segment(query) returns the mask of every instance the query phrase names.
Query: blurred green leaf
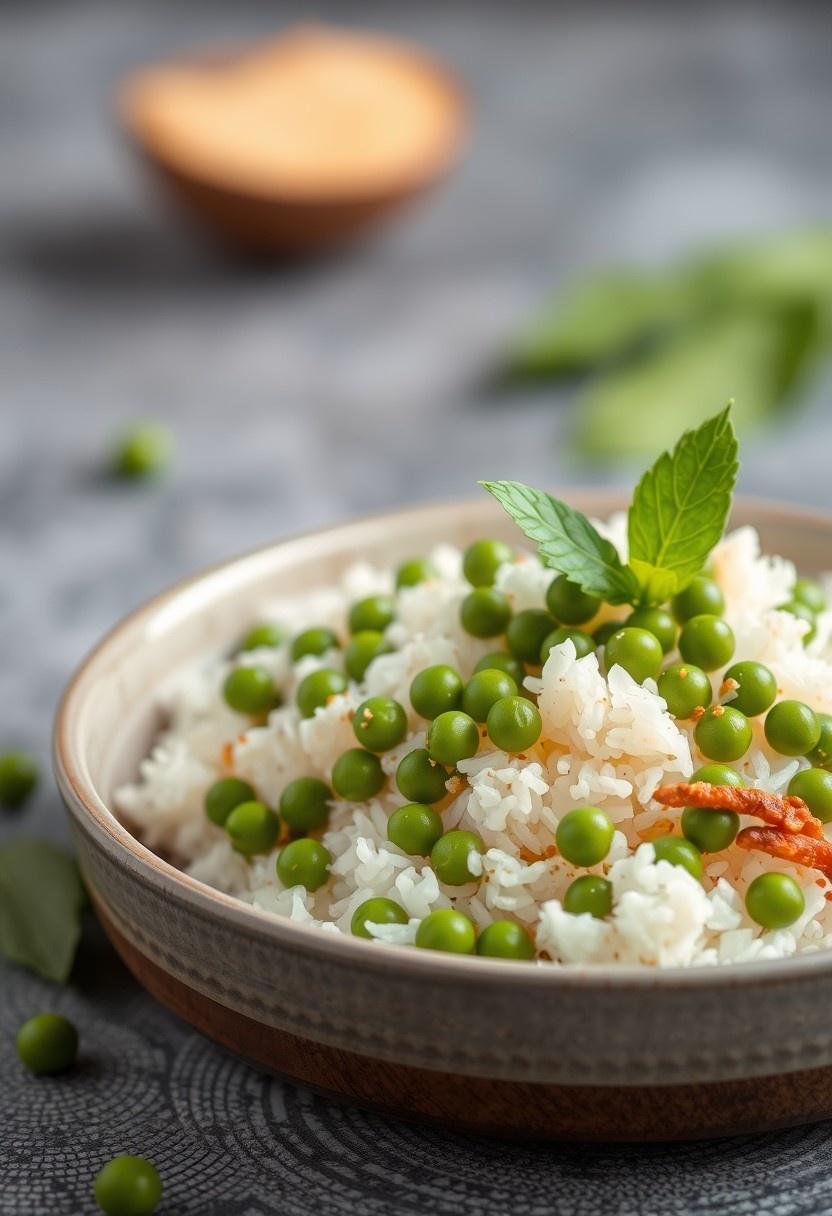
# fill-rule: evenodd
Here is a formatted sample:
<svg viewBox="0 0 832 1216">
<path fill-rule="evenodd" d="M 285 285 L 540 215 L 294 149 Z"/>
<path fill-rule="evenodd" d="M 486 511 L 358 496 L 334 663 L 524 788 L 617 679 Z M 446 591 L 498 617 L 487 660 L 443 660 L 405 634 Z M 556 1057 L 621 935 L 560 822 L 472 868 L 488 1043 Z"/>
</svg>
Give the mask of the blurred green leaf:
<svg viewBox="0 0 832 1216">
<path fill-rule="evenodd" d="M 602 457 L 651 454 L 672 446 L 680 430 L 700 425 L 726 397 L 734 397 L 734 419 L 738 429 L 766 418 L 809 371 L 819 353 L 827 328 L 816 306 L 803 304 L 794 307 L 768 308 L 749 307 L 719 311 L 673 337 L 661 349 L 597 378 L 578 406 L 578 441 L 585 453 Z"/>
<path fill-rule="evenodd" d="M 832 305 L 832 230 L 819 228 L 794 231 L 713 252 L 689 262 L 690 289 L 720 303 L 729 302 L 740 305 L 811 305 L 823 307 Z"/>
<path fill-rule="evenodd" d="M 687 272 L 655 274 L 634 270 L 609 272 L 593 278 L 551 301 L 518 337 L 508 356 L 508 374 L 517 377 L 543 377 L 580 371 L 617 357 L 682 319 L 691 303 Z"/>
<path fill-rule="evenodd" d="M 0 846 L 0 952 L 11 961 L 25 966 L 47 979 L 61 982 L 67 979 L 72 966 L 81 931 L 81 914 L 86 901 L 85 893 L 75 861 L 65 852 L 44 841 L 21 838 Z"/>
</svg>

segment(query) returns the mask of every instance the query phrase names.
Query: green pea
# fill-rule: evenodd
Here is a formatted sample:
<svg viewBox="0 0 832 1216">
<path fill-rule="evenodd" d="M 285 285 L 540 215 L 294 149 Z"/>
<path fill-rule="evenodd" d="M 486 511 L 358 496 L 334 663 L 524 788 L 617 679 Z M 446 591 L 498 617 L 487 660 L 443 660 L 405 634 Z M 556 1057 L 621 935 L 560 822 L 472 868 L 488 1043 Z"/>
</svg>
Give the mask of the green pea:
<svg viewBox="0 0 832 1216">
<path fill-rule="evenodd" d="M 52 1013 L 45 1013 L 31 1017 L 20 1026 L 16 1038 L 16 1048 L 19 1057 L 28 1070 L 37 1075 L 59 1073 L 71 1067 L 75 1062 L 78 1050 L 78 1034 L 74 1025 L 64 1016 Z"/>
<path fill-rule="evenodd" d="M 675 596 L 672 602 L 673 615 L 679 623 L 683 624 L 695 616 L 706 614 L 720 616 L 725 610 L 725 601 L 722 591 L 714 580 L 704 575 L 698 575 L 690 582 L 687 587 Z"/>
<path fill-rule="evenodd" d="M 94 1189 L 96 1201 L 106 1216 L 148 1216 L 155 1211 L 162 1194 L 162 1183 L 158 1172 L 150 1161 L 138 1156 L 122 1155 L 114 1158 L 99 1171 L 95 1178 Z"/>
<path fill-rule="evenodd" d="M 488 539 L 481 539 L 470 545 L 466 550 L 463 557 L 463 572 L 465 577 L 472 586 L 477 587 L 490 586 L 494 583 L 497 571 L 501 565 L 514 560 L 514 552 L 510 546 L 500 540 Z"/>
<path fill-rule="evenodd" d="M 601 647 L 605 647 L 611 636 L 623 626 L 621 620 L 609 620 L 604 622 L 594 630 L 592 637 L 596 648 Z"/>
<path fill-rule="evenodd" d="M 417 856 L 427 856 L 444 832 L 442 817 L 428 805 L 416 803 L 408 803 L 394 811 L 388 820 L 387 827 L 387 838 L 405 853 Z"/>
<path fill-rule="evenodd" d="M 492 587 L 476 587 L 462 601 L 460 607 L 460 621 L 466 632 L 477 638 L 490 638 L 502 634 L 505 630 L 511 617 L 511 609 L 508 599 L 503 593 Z"/>
<path fill-rule="evenodd" d="M 165 470 L 169 463 L 173 448 L 173 441 L 171 433 L 167 428 L 157 423 L 148 422 L 137 424 L 125 433 L 118 442 L 114 456 L 114 472 L 120 478 L 134 480 L 147 479 L 158 476 Z"/>
<path fill-rule="evenodd" d="M 8 809 L 15 809 L 23 805 L 35 789 L 38 779 L 38 769 L 35 760 L 21 749 L 0 753 L 0 805 Z"/>
<path fill-rule="evenodd" d="M 248 714 L 259 714 L 274 708 L 279 698 L 271 674 L 264 668 L 257 666 L 241 666 L 232 670 L 226 678 L 223 687 L 223 695 L 228 705 L 237 712 Z"/>
<path fill-rule="evenodd" d="M 280 825 L 278 815 L 263 803 L 259 801 L 253 800 L 238 804 L 230 813 L 225 824 L 225 829 L 235 850 L 245 856 L 268 852 L 275 845 L 279 832 Z"/>
<path fill-rule="evenodd" d="M 580 659 L 594 652 L 596 645 L 592 636 L 582 630 L 564 627 L 559 627 L 547 635 L 541 647 L 539 660 L 541 665 L 545 664 L 551 650 L 566 641 L 571 639 L 576 653 L 576 659 Z"/>
<path fill-rule="evenodd" d="M 279 804 L 280 815 L 293 832 L 310 832 L 322 827 L 328 822 L 332 792 L 327 784 L 318 778 L 306 776 L 294 779 L 282 791 Z"/>
<path fill-rule="evenodd" d="M 396 783 L 403 796 L 413 802 L 428 804 L 439 802 L 444 799 L 447 793 L 446 783 L 449 776 L 448 770 L 431 758 L 427 749 L 419 748 L 406 754 L 399 763 L 396 772 Z"/>
<path fill-rule="evenodd" d="M 415 676 L 410 685 L 410 698 L 412 706 L 416 713 L 427 719 L 433 719 L 450 710 L 456 709 L 461 705 L 463 689 L 463 680 L 455 669 L 447 665 L 437 664 L 424 669 Z"/>
<path fill-rule="evenodd" d="M 777 681 L 768 667 L 756 661 L 743 661 L 735 664 L 725 672 L 725 682 L 732 681 L 737 685 L 736 696 L 731 698 L 730 705 L 749 717 L 756 716 L 770 708 L 776 699 L 777 691 Z"/>
<path fill-rule="evenodd" d="M 541 649 L 546 638 L 556 628 L 556 623 L 547 611 L 535 609 L 526 609 L 514 615 L 508 625 L 506 632 L 506 642 L 512 655 L 523 662 L 535 665 L 539 665 Z"/>
<path fill-rule="evenodd" d="M 665 654 L 673 650 L 676 644 L 676 625 L 672 614 L 661 608 L 654 607 L 650 608 L 639 608 L 633 611 L 624 623 L 628 627 L 635 627 L 645 629 L 657 638 Z"/>
<path fill-rule="evenodd" d="M 803 634 L 802 641 L 805 646 L 816 636 L 816 622 L 815 615 L 805 603 L 795 600 L 791 600 L 779 606 L 779 610 L 786 612 L 795 617 L 806 622 L 810 628 Z"/>
<path fill-rule="evenodd" d="M 395 584 L 397 589 L 414 586 L 438 577 L 435 567 L 426 558 L 414 558 L 406 561 L 399 566 L 396 573 Z"/>
<path fill-rule="evenodd" d="M 379 655 L 390 653 L 393 649 L 381 633 L 374 630 L 363 630 L 354 634 L 347 645 L 344 652 L 344 663 L 345 669 L 350 678 L 357 682 L 363 681 L 369 666 Z"/>
<path fill-rule="evenodd" d="M 263 648 L 278 648 L 285 640 L 285 631 L 278 623 L 263 623 L 253 627 L 243 638 L 240 644 L 241 651 L 248 651 Z"/>
<path fill-rule="evenodd" d="M 380 595 L 374 595 L 365 598 L 353 604 L 349 610 L 348 619 L 348 626 L 351 634 L 369 630 L 383 632 L 394 619 L 394 606 L 391 597 Z"/>
<path fill-rule="evenodd" d="M 682 837 L 667 835 L 652 841 L 656 861 L 665 861 L 684 868 L 698 881 L 702 878 L 702 865 L 700 851 L 691 841 Z"/>
<path fill-rule="evenodd" d="M 701 614 L 688 619 L 682 627 L 679 639 L 679 651 L 683 660 L 696 665 L 707 671 L 712 671 L 727 664 L 733 656 L 735 648 L 735 638 L 731 628 L 722 618 L 709 614 Z"/>
<path fill-rule="evenodd" d="M 811 768 L 797 773 L 789 783 L 788 794 L 801 798 L 815 817 L 825 823 L 832 820 L 832 773 L 822 768 Z"/>
<path fill-rule="evenodd" d="M 240 804 L 256 800 L 256 790 L 247 782 L 233 776 L 216 781 L 206 792 L 204 804 L 207 818 L 220 827 L 224 827 L 232 811 Z"/>
<path fill-rule="evenodd" d="M 336 635 L 330 628 L 321 626 L 307 629 L 296 636 L 292 642 L 291 651 L 291 657 L 294 663 L 308 655 L 319 657 L 334 649 L 338 649 L 340 644 Z"/>
<path fill-rule="evenodd" d="M 475 880 L 479 877 L 470 870 L 470 858 L 472 853 L 482 854 L 485 850 L 485 845 L 480 836 L 471 832 L 460 830 L 452 830 L 441 836 L 434 845 L 430 854 L 431 867 L 439 880 L 448 885 L 460 886 Z"/>
<path fill-rule="evenodd" d="M 815 614 L 819 614 L 827 609 L 827 602 L 825 594 L 820 584 L 814 580 L 806 578 L 797 578 L 792 593 L 792 600 L 802 603 Z"/>
<path fill-rule="evenodd" d="M 807 758 L 815 767 L 832 768 L 832 715 L 817 712 L 816 716 L 819 724 L 820 732 L 819 741 L 811 751 L 807 753 Z"/>
<path fill-rule="evenodd" d="M 657 679 L 660 672 L 663 659 L 662 647 L 656 636 L 645 629 L 625 626 L 613 633 L 606 643 L 605 652 L 605 661 L 608 672 L 615 664 L 625 669 L 638 684 L 648 678 Z"/>
<path fill-rule="evenodd" d="M 571 883 L 564 896 L 563 905 L 565 911 L 574 915 L 588 913 L 599 919 L 603 919 L 612 911 L 613 886 L 607 879 L 594 875 L 581 875 Z"/>
<path fill-rule="evenodd" d="M 794 700 L 783 700 L 772 707 L 766 716 L 764 726 L 766 738 L 771 747 L 781 754 L 789 756 L 801 756 L 811 752 L 820 740 L 820 725 L 814 712 L 807 704 Z"/>
<path fill-rule="evenodd" d="M 717 811 L 709 808 L 689 807 L 682 812 L 681 825 L 684 836 L 702 852 L 715 852 L 728 847 L 736 837 L 740 822 L 738 814 L 730 811 Z M 742 788 L 745 783 L 742 777 L 736 770 L 725 765 L 715 763 L 703 766 L 696 770 L 690 779 L 691 783 L 701 782 L 714 785 L 725 785 Z"/>
<path fill-rule="evenodd" d="M 475 673 L 464 687 L 462 703 L 463 711 L 468 714 L 477 722 L 484 723 L 492 706 L 503 697 L 518 695 L 518 689 L 514 680 L 503 671 L 486 669 Z"/>
<path fill-rule="evenodd" d="M 767 872 L 754 879 L 746 890 L 745 903 L 746 909 L 751 919 L 764 928 L 770 930 L 783 929 L 797 921 L 805 910 L 805 901 L 802 889 L 791 876 L 777 872 Z"/>
<path fill-rule="evenodd" d="M 546 603 L 548 610 L 554 619 L 566 625 L 580 625 L 591 619 L 598 611 L 602 602 L 600 598 L 584 592 L 579 585 L 571 581 L 564 575 L 559 575 L 549 585 L 546 595 Z"/>
<path fill-rule="evenodd" d="M 739 830 L 740 820 L 737 812 L 690 806 L 684 809 L 681 819 L 681 826 L 684 837 L 703 853 L 717 852 L 727 848 L 732 844 Z"/>
<path fill-rule="evenodd" d="M 415 942 L 416 946 L 421 948 L 461 954 L 470 954 L 474 952 L 476 940 L 476 930 L 470 919 L 461 913 L 449 908 L 441 908 L 433 911 L 421 921 L 416 933 Z"/>
<path fill-rule="evenodd" d="M 744 786 L 745 782 L 741 774 L 735 769 L 721 763 L 711 763 L 700 767 L 694 772 L 690 779 L 690 783 L 703 782 L 714 785 L 727 785 L 739 788 Z"/>
<path fill-rule="evenodd" d="M 588 867 L 598 864 L 607 856 L 613 840 L 614 827 L 606 812 L 591 806 L 585 806 L 568 811 L 558 825 L 556 833 L 556 844 L 559 852 L 567 862 L 577 866 Z"/>
<path fill-rule="evenodd" d="M 385 777 L 380 761 L 376 755 L 362 748 L 353 748 L 342 753 L 336 760 L 332 769 L 332 787 L 336 794 L 347 801 L 360 802 L 367 801 L 379 793 L 384 784 Z"/>
<path fill-rule="evenodd" d="M 427 737 L 427 748 L 432 759 L 449 766 L 454 766 L 462 760 L 474 756 L 478 750 L 480 738 L 478 725 L 471 716 L 463 712 L 454 710 L 443 713 L 434 719 L 429 729 Z"/>
<path fill-rule="evenodd" d="M 281 849 L 276 862 L 276 870 L 278 878 L 285 888 L 289 888 L 300 885 L 310 892 L 316 891 L 328 881 L 332 857 L 328 849 L 317 840 L 310 837 L 304 837 L 287 844 Z"/>
<path fill-rule="evenodd" d="M 752 742 L 752 728 L 747 718 L 739 711 L 728 706 L 717 705 L 706 710 L 696 723 L 694 734 L 696 743 L 700 750 L 707 758 L 721 762 L 730 762 L 738 760 L 746 753 Z"/>
<path fill-rule="evenodd" d="M 526 698 L 518 695 L 508 695 L 497 700 L 488 712 L 486 724 L 489 737 L 494 746 L 505 751 L 518 754 L 524 752 L 536 743 L 542 733 L 542 722 L 540 714 L 536 706 Z"/>
<path fill-rule="evenodd" d="M 476 953 L 481 956 L 521 960 L 531 960 L 534 956 L 534 946 L 528 932 L 516 922 L 505 919 L 492 922 L 481 932 L 476 944 Z"/>
<path fill-rule="evenodd" d="M 374 897 L 363 902 L 355 911 L 351 920 L 351 931 L 352 935 L 372 940 L 372 936 L 367 927 L 368 922 L 374 924 L 407 924 L 409 918 L 404 908 L 394 900 L 383 897 Z"/>
<path fill-rule="evenodd" d="M 710 705 L 712 698 L 712 688 L 710 680 L 706 673 L 700 668 L 684 662 L 678 662 L 668 666 L 658 679 L 657 684 L 659 695 L 666 701 L 669 712 L 677 719 L 687 719 L 699 708 L 705 708 Z"/>
<path fill-rule="evenodd" d="M 495 651 L 486 655 L 474 666 L 474 675 L 484 670 L 494 670 L 503 671 L 514 680 L 518 690 L 522 688 L 526 673 L 525 665 L 506 651 Z"/>
<path fill-rule="evenodd" d="M 296 692 L 296 703 L 303 718 L 312 718 L 317 709 L 326 707 L 331 699 L 345 692 L 347 688 L 347 681 L 340 672 L 326 667 L 307 674 L 301 681 Z"/>
<path fill-rule="evenodd" d="M 361 703 L 353 716 L 353 728 L 355 736 L 362 745 L 372 752 L 385 752 L 395 747 L 404 739 L 407 732 L 407 716 L 403 707 L 393 698 L 382 696 L 374 696 Z"/>
</svg>

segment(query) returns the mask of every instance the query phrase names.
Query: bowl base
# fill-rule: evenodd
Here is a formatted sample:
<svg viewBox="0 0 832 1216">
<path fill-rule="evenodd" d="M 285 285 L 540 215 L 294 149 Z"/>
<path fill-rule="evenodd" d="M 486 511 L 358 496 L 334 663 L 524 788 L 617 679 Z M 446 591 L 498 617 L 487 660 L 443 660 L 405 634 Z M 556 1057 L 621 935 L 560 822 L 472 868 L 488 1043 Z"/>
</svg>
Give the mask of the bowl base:
<svg viewBox="0 0 832 1216">
<path fill-rule="evenodd" d="M 832 1117 L 832 1067 L 778 1075 L 703 1084 L 667 1086 L 568 1086 L 517 1082 L 457 1075 L 400 1065 L 317 1043 L 260 1023 L 197 992 L 146 957 L 118 929 L 97 900 L 96 911 L 109 938 L 131 972 L 156 999 L 202 1033 L 262 1071 L 309 1087 L 327 1096 L 411 1122 L 432 1122 L 462 1131 L 513 1139 L 612 1142 L 691 1140 L 764 1131 Z"/>
</svg>

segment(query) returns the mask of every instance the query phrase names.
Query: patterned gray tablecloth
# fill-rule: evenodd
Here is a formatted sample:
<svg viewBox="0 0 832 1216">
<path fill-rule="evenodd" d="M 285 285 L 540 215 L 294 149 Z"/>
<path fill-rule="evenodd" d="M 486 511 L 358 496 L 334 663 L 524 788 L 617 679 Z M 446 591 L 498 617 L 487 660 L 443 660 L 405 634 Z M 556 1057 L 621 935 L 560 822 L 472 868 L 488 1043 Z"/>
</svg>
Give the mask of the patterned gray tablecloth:
<svg viewBox="0 0 832 1216">
<path fill-rule="evenodd" d="M 156 204 L 113 130 L 106 106 L 113 84 L 128 66 L 177 47 L 263 32 L 308 12 L 301 3 L 5 2 L 0 21 L 0 742 L 24 744 L 48 764 L 48 733 L 56 697 L 72 666 L 113 620 L 177 576 L 280 534 L 402 501 L 470 492 L 477 477 L 497 475 L 564 483 L 601 476 L 573 465 L 566 442 L 569 396 L 544 392 L 494 400 L 482 385 L 495 349 L 542 293 L 576 267 L 614 257 L 661 257 L 705 236 L 828 217 L 832 197 L 830 31 L 828 5 L 582 5 L 330 1 L 315 14 L 407 32 L 444 53 L 465 75 L 477 116 L 469 155 L 445 189 L 362 250 L 315 268 L 277 272 L 234 266 L 203 246 Z M 59 991 L 19 970 L 0 966 L 0 1215 L 51 1216 L 92 1212 L 90 1176 L 118 1150 L 148 1154 L 165 1175 L 165 1216 L 451 1213 L 806 1213 L 832 1212 L 832 1133 L 827 1126 L 693 1146 L 594 1149 L 509 1146 L 399 1125 L 266 1080 L 213 1047 L 163 1011 L 131 981 L 93 925 L 69 987 Z M 829 505 L 829 428 L 823 393 L 812 405 L 746 445 L 742 488 Z M 175 475 L 155 489 L 115 488 L 98 473 L 109 438 L 125 418 L 152 414 L 167 418 L 179 437 Z M 81 1029 L 84 1055 L 72 1076 L 36 1082 L 24 1075 L 13 1052 L 13 1032 L 24 1016 L 49 1006 L 67 1011 Z M 21 830 L 66 839 L 56 793 L 47 779 L 25 813 L 0 819 L 0 836 Z"/>
</svg>

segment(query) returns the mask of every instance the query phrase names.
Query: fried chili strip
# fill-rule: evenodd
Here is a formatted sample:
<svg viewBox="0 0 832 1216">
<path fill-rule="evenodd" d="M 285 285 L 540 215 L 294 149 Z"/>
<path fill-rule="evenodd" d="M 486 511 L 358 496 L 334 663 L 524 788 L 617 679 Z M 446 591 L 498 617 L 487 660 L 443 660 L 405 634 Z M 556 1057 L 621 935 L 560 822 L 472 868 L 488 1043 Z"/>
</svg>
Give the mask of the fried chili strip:
<svg viewBox="0 0 832 1216">
<path fill-rule="evenodd" d="M 736 843 L 743 848 L 763 851 L 771 856 L 792 863 L 817 869 L 832 881 L 832 843 L 824 839 L 813 839 L 804 834 L 798 834 L 771 827 L 749 827 L 742 830 L 736 838 Z"/>
<path fill-rule="evenodd" d="M 681 808 L 691 806 L 709 809 L 733 811 L 739 814 L 758 817 L 771 827 L 787 833 L 798 834 L 820 841 L 824 839 L 821 823 L 811 813 L 802 799 L 792 796 L 782 797 L 764 790 L 748 787 L 737 787 L 696 782 L 692 783 L 678 783 L 660 787 L 653 796 L 662 805 Z"/>
</svg>

